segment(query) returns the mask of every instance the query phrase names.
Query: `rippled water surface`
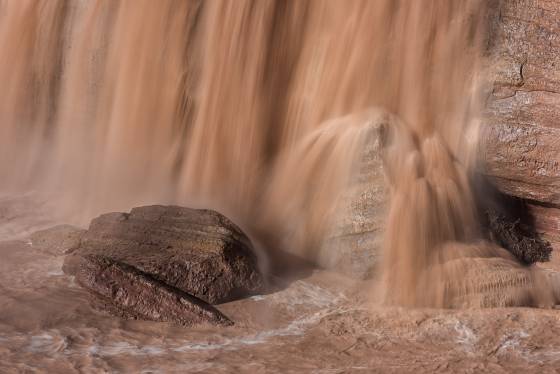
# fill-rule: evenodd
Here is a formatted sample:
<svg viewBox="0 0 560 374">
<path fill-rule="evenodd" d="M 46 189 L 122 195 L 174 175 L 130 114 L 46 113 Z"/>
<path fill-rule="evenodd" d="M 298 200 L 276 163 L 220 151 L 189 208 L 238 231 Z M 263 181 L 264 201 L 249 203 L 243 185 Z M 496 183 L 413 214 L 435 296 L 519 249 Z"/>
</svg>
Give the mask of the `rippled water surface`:
<svg viewBox="0 0 560 374">
<path fill-rule="evenodd" d="M 185 328 L 171 324 L 124 320 L 99 312 L 90 305 L 88 294 L 60 270 L 64 256 L 50 248 L 37 246 L 29 237 L 28 232 L 55 222 L 31 218 L 41 212 L 41 206 L 27 197 L 1 199 L 2 221 L 0 225 L 4 241 L 0 245 L 0 373 L 30 372 L 69 373 L 131 372 L 137 373 L 234 372 L 300 372 L 335 373 L 380 371 L 385 372 L 483 371 L 502 372 L 539 368 L 542 372 L 554 372 L 560 365 L 560 315 L 559 311 L 521 308 L 455 311 L 420 309 L 378 308 L 370 304 L 367 284 L 357 284 L 331 273 L 318 270 L 294 280 L 278 280 L 280 291 L 218 306 L 237 324 L 227 328 L 204 326 Z M 7 213 L 19 209 L 19 214 Z"/>
</svg>

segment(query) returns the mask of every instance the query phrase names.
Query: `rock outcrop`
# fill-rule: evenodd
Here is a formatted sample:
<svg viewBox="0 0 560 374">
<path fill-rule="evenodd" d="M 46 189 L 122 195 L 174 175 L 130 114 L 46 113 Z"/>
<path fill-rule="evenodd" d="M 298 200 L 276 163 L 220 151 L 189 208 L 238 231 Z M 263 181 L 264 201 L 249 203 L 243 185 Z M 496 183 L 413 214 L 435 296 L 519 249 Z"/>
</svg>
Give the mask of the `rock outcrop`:
<svg viewBox="0 0 560 374">
<path fill-rule="evenodd" d="M 533 0 L 509 0 L 499 2 L 490 40 L 491 65 L 494 81 L 492 93 L 487 104 L 485 125 L 481 134 L 483 171 L 500 191 L 509 195 L 525 199 L 533 216 L 535 229 L 543 232 L 545 238 L 558 247 L 560 243 L 560 55 L 560 0 L 541 1 Z"/>
<path fill-rule="evenodd" d="M 131 213 L 113 213 L 105 214 L 93 220 L 88 230 L 81 236 L 79 245 L 65 260 L 63 269 L 66 273 L 75 275 L 77 282 L 97 296 L 109 302 L 123 314 L 152 320 L 173 321 L 184 325 L 205 320 L 212 323 L 226 323 L 227 319 L 209 305 L 233 300 L 260 291 L 264 284 L 263 278 L 257 267 L 257 259 L 249 239 L 236 225 L 219 213 L 208 210 L 197 210 L 173 206 L 149 206 L 132 209 Z"/>
<path fill-rule="evenodd" d="M 364 150 L 359 167 L 348 188 L 341 198 L 337 209 L 340 213 L 328 234 L 322 246 L 319 261 L 322 266 L 339 271 L 353 278 L 362 279 L 370 278 L 374 273 L 380 258 L 382 239 L 389 200 L 388 187 L 385 179 L 382 156 L 382 140 L 383 132 L 389 124 L 384 117 L 375 112 L 364 118 L 364 125 L 369 127 L 364 145 Z"/>
<path fill-rule="evenodd" d="M 207 303 L 188 294 L 159 281 L 131 266 L 113 260 L 104 256 L 88 255 L 84 257 L 82 265 L 77 268 L 75 275 L 79 283 L 97 296 L 97 302 L 103 304 L 104 308 L 115 314 L 128 318 L 167 322 L 174 322 L 186 326 L 201 323 L 208 323 L 216 325 L 232 325 L 231 321 L 215 308 Z"/>
</svg>

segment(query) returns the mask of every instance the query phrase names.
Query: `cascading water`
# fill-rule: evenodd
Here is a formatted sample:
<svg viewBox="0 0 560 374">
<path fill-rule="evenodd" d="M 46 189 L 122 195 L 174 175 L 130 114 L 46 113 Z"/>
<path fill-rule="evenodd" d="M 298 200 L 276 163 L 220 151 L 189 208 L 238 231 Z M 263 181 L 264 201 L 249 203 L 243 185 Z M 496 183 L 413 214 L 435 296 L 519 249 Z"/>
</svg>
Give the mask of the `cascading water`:
<svg viewBox="0 0 560 374">
<path fill-rule="evenodd" d="M 470 154 L 475 144 L 465 141 L 481 106 L 478 84 L 485 31 L 485 2 L 436 0 L 262 1 L 133 0 L 129 1 L 0 0 L 0 80 L 4 86 L 0 106 L 0 186 L 5 191 L 37 190 L 56 203 L 56 213 L 66 221 L 84 223 L 97 214 L 149 203 L 171 203 L 218 209 L 231 216 L 264 246 L 277 246 L 313 258 L 324 234 L 336 215 L 336 201 L 347 185 L 363 147 L 367 126 L 350 115 L 367 110 L 392 113 L 386 141 L 385 166 L 392 201 L 388 219 L 381 278 L 388 304 L 438 306 L 479 306 L 555 303 L 554 293 L 540 274 L 521 267 L 505 250 L 481 241 L 469 178 Z"/>
</svg>

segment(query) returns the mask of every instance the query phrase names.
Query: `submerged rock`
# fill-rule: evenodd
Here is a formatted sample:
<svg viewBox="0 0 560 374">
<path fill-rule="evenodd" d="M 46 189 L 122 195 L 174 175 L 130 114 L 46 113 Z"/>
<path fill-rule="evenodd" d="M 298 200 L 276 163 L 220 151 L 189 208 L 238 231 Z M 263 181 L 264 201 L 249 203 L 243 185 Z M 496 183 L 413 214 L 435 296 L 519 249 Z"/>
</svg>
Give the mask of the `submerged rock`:
<svg viewBox="0 0 560 374">
<path fill-rule="evenodd" d="M 291 148 L 280 155 L 272 172 L 259 219 L 255 222 L 257 237 L 268 248 L 278 248 L 296 255 L 315 265 L 359 279 L 367 278 L 372 275 L 378 261 L 381 233 L 384 227 L 385 206 L 388 202 L 387 186 L 382 163 L 383 130 L 394 118 L 380 107 L 366 110 L 327 120 L 300 140 Z"/>
<path fill-rule="evenodd" d="M 79 246 L 65 259 L 63 269 L 65 273 L 75 275 L 78 282 L 93 293 L 111 301 L 114 307 L 126 314 L 154 320 L 171 320 L 183 324 L 189 324 L 178 317 L 183 312 L 189 312 L 195 322 L 206 315 L 208 321 L 221 321 L 212 307 L 200 305 L 226 302 L 259 292 L 264 284 L 263 278 L 257 267 L 257 259 L 249 239 L 236 225 L 219 213 L 208 210 L 197 210 L 173 206 L 149 206 L 132 209 L 131 213 L 113 213 L 105 214 L 93 220 L 88 230 L 81 237 Z M 168 306 L 170 310 L 164 311 L 162 303 Z"/>
<path fill-rule="evenodd" d="M 54 255 L 62 255 L 70 253 L 79 247 L 81 237 L 87 231 L 70 225 L 59 225 L 47 229 L 38 231 L 31 234 L 30 239 L 33 246 L 38 246 L 44 251 Z"/>
</svg>

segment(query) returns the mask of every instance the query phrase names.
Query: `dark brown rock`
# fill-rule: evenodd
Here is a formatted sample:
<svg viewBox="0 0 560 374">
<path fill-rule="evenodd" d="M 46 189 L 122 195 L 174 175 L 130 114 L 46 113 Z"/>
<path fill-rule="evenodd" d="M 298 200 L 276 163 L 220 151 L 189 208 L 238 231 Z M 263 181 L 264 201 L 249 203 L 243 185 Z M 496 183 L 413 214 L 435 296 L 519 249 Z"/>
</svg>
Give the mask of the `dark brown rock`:
<svg viewBox="0 0 560 374">
<path fill-rule="evenodd" d="M 81 265 L 77 268 L 76 277 L 79 284 L 97 296 L 104 305 L 104 309 L 127 318 L 136 318 L 155 321 L 171 322 L 187 326 L 199 323 L 210 323 L 216 325 L 232 325 L 231 321 L 216 309 L 205 302 L 155 279 L 131 266 L 117 262 L 106 257 L 94 255 L 86 255 Z"/>
<path fill-rule="evenodd" d="M 93 220 L 88 230 L 81 238 L 80 246 L 65 259 L 63 270 L 78 277 L 86 275 L 81 269 L 88 267 L 92 255 L 105 257 L 113 262 L 130 266 L 155 280 L 212 304 L 225 302 L 258 292 L 263 287 L 263 279 L 257 267 L 257 260 L 248 237 L 234 224 L 220 213 L 208 210 L 197 210 L 172 206 L 150 206 L 133 209 L 130 213 L 112 213 L 103 215 Z"/>
<path fill-rule="evenodd" d="M 545 262 L 549 261 L 552 250 L 550 243 L 546 242 L 538 235 L 531 231 L 525 230 L 519 219 L 513 221 L 506 216 L 493 210 L 490 210 L 486 212 L 489 223 L 489 227 L 492 237 L 498 244 L 512 253 L 519 260 L 526 264 L 532 264 L 536 262 Z"/>
</svg>

